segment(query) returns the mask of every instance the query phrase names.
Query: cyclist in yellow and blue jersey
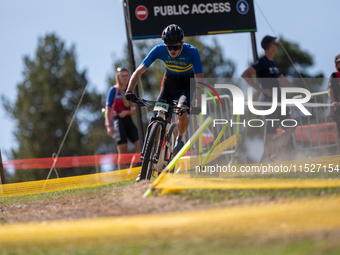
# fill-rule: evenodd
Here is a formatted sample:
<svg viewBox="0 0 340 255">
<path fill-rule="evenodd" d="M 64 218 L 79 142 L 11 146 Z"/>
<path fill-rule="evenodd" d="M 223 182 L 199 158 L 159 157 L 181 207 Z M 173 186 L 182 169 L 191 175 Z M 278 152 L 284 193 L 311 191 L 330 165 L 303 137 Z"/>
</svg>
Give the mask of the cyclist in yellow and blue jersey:
<svg viewBox="0 0 340 255">
<path fill-rule="evenodd" d="M 200 102 L 202 90 L 198 89 L 195 91 L 197 82 L 203 82 L 202 66 L 199 53 L 195 47 L 187 43 L 183 43 L 184 33 L 182 29 L 177 25 L 173 24 L 166 27 L 162 33 L 162 38 L 163 42 L 153 48 L 144 60 L 132 75 L 125 95 L 127 100 L 135 101 L 137 97 L 133 94 L 133 90 L 137 84 L 141 76 L 156 59 L 159 59 L 163 61 L 166 70 L 161 91 L 156 101 L 161 101 L 171 103 L 174 99 L 178 98 L 178 107 L 189 108 L 193 105 L 194 98 L 196 93 L 196 107 L 200 107 Z M 184 144 L 182 140 L 184 135 L 188 128 L 189 124 L 189 120 L 187 114 L 178 117 L 177 127 L 178 133 L 174 150 L 174 156 L 182 148 Z M 195 78 L 196 83 L 194 82 L 190 86 L 190 78 Z"/>
<path fill-rule="evenodd" d="M 186 76 L 190 75 L 190 77 L 193 73 L 202 73 L 202 67 L 199 54 L 196 48 L 189 44 L 181 42 L 178 46 L 172 46 L 168 46 L 162 43 L 154 47 L 147 56 L 142 63 L 142 65 L 148 68 L 157 58 L 163 61 L 166 70 L 166 74 L 174 75 L 179 76 Z M 178 51 L 180 51 L 180 55 L 177 57 Z M 170 47 L 175 50 L 169 51 Z"/>
</svg>

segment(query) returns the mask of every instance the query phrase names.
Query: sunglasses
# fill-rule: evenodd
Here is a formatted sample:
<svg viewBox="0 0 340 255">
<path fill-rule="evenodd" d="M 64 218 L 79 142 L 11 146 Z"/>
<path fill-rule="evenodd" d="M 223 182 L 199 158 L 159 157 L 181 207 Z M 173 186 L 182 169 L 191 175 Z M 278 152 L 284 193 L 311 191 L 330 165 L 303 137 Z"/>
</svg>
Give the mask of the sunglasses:
<svg viewBox="0 0 340 255">
<path fill-rule="evenodd" d="M 278 48 L 279 46 L 280 45 L 276 42 L 277 43 L 271 43 L 277 46 Z"/>
<path fill-rule="evenodd" d="M 173 50 L 176 51 L 180 49 L 181 47 L 181 45 L 169 46 L 168 45 L 166 46 L 169 51 Z"/>
<path fill-rule="evenodd" d="M 128 68 L 123 66 L 119 67 L 117 69 L 118 73 L 119 72 L 123 70 L 124 70 L 128 71 Z"/>
</svg>

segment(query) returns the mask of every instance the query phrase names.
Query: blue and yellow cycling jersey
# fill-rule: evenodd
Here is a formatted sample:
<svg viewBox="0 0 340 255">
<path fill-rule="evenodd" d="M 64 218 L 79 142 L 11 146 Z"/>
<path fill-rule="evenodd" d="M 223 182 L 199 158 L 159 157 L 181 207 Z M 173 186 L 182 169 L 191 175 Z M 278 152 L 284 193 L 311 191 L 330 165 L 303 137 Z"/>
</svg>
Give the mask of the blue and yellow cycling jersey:
<svg viewBox="0 0 340 255">
<path fill-rule="evenodd" d="M 202 65 L 200 59 L 199 53 L 195 47 L 189 44 L 184 43 L 182 51 L 180 55 L 175 58 L 171 57 L 165 45 L 163 43 L 154 47 L 147 56 L 142 63 L 147 69 L 157 58 L 163 61 L 167 73 L 181 75 L 187 75 L 192 73 L 197 74 L 202 73 Z"/>
</svg>

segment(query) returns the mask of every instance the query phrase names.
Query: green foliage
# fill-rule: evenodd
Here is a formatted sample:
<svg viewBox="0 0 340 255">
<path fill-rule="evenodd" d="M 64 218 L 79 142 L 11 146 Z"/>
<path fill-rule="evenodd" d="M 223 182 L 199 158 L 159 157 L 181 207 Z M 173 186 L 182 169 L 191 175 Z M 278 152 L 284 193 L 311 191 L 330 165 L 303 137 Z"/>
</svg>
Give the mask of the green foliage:
<svg viewBox="0 0 340 255">
<path fill-rule="evenodd" d="M 314 60 L 312 55 L 306 51 L 302 50 L 299 45 L 299 44 L 286 40 L 281 36 L 278 41 L 280 45 L 277 53 L 274 58 L 274 60 L 279 68 L 282 74 L 288 77 L 300 78 L 293 65 L 286 54 L 281 45 L 282 44 L 285 49 L 292 60 L 298 71 L 304 78 L 322 78 L 324 77 L 322 73 L 311 75 L 308 73 L 308 69 L 314 65 Z"/>
<path fill-rule="evenodd" d="M 215 37 L 212 41 L 212 45 L 208 45 L 203 43 L 202 37 L 195 36 L 197 37 L 189 37 L 185 38 L 185 42 L 186 42 L 195 46 L 200 54 L 203 69 L 203 73 L 204 77 L 209 78 L 220 78 L 218 77 L 230 78 L 233 76 L 235 69 L 235 63 L 231 60 L 225 59 L 222 48 L 219 44 Z"/>
<path fill-rule="evenodd" d="M 7 98 L 3 97 L 5 109 L 12 119 L 17 122 L 17 126 L 13 132 L 19 145 L 17 150 L 12 150 L 12 158 L 17 159 L 51 157 L 53 153 L 57 153 L 85 87 L 88 82 L 86 78 L 86 72 L 77 70 L 75 47 L 66 48 L 63 41 L 53 34 L 49 34 L 39 40 L 37 49 L 33 58 L 24 57 L 23 81 L 17 85 L 18 94 L 15 103 L 11 103 Z M 102 106 L 102 96 L 94 91 L 87 91 L 59 156 L 93 155 L 97 149 L 102 147 L 107 136 L 103 127 L 100 110 Z M 46 170 L 21 171 L 16 171 L 13 181 L 26 181 L 47 178 Z M 91 169 L 85 168 L 58 170 L 61 176 L 90 173 Z"/>
</svg>

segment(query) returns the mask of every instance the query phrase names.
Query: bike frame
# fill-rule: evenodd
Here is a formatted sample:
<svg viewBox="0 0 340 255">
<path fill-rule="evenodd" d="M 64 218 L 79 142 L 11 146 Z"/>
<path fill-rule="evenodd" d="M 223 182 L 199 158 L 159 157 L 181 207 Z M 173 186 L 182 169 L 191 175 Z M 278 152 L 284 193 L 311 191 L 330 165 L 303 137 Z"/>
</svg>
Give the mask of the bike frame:
<svg viewBox="0 0 340 255">
<path fill-rule="evenodd" d="M 148 124 L 146 136 L 144 141 L 142 150 L 141 155 L 141 159 L 142 161 L 144 157 L 146 141 L 148 140 L 151 127 L 155 122 L 159 122 L 161 125 L 161 133 L 159 139 L 164 142 L 166 134 L 166 129 L 167 125 L 171 123 L 172 115 L 174 112 L 179 110 L 179 112 L 175 112 L 178 114 L 189 113 L 189 109 L 185 108 L 177 107 L 177 103 L 173 102 L 169 104 L 169 110 L 166 112 L 159 110 L 154 111 L 155 115 L 155 116 L 150 118 L 150 123 Z M 152 162 L 157 164 L 159 159 L 159 156 L 161 152 L 163 144 L 163 142 L 160 142 L 159 145 L 155 154 L 152 158 Z M 151 106 L 144 103 L 149 103 L 153 104 L 158 103 L 154 101 L 142 100 L 141 101 L 136 103 L 140 103 L 145 106 Z"/>
</svg>

